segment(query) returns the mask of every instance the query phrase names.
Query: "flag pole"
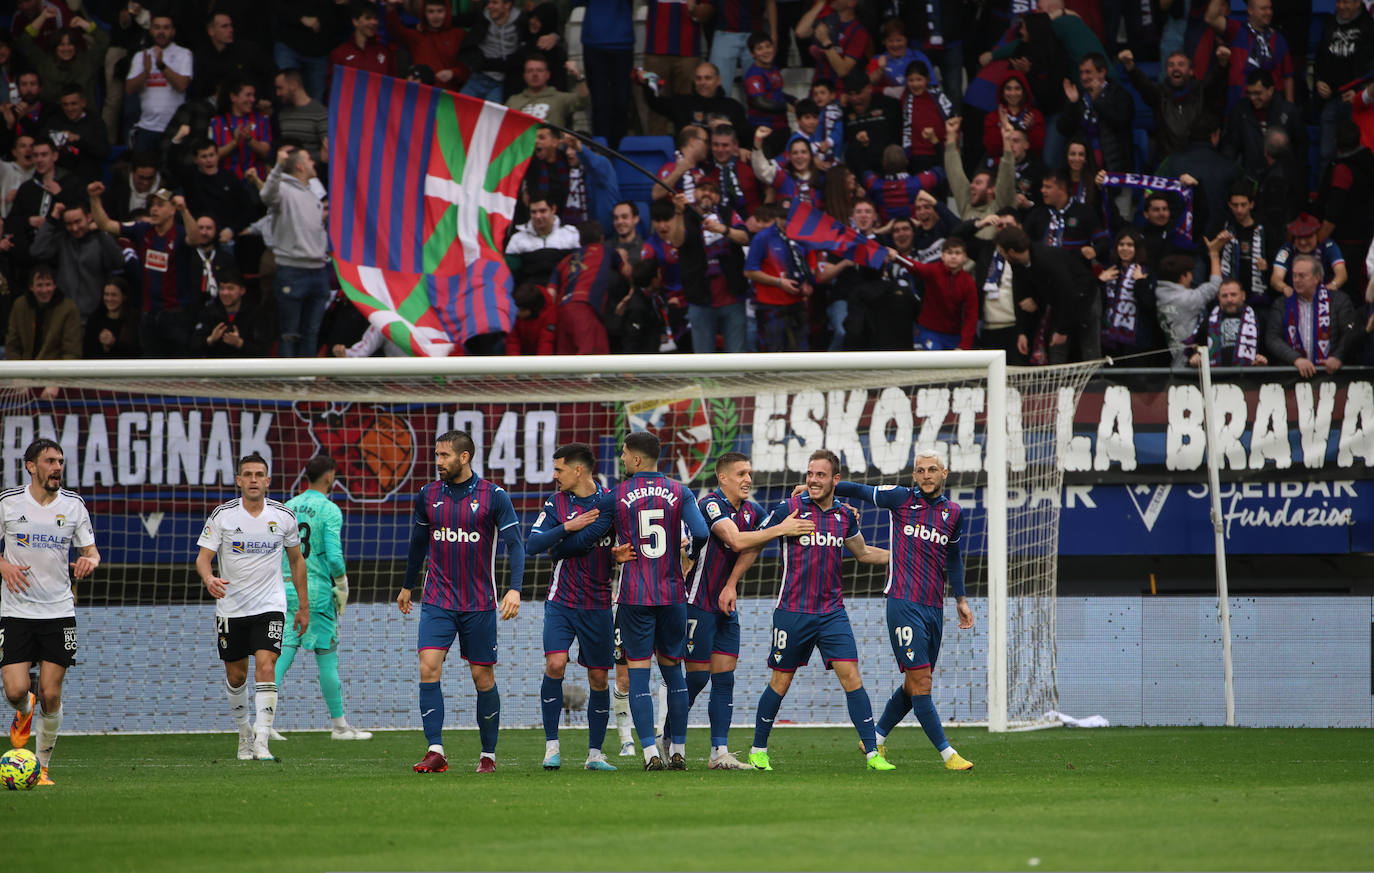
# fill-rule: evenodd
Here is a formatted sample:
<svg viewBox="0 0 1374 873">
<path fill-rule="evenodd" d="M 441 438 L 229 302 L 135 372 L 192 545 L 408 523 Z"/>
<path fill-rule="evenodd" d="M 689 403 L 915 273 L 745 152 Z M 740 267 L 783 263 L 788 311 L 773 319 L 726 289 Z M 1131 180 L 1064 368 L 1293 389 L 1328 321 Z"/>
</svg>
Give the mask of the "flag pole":
<svg viewBox="0 0 1374 873">
<path fill-rule="evenodd" d="M 543 120 L 541 124 L 559 132 L 576 138 L 584 144 L 619 160 L 623 162 L 648 178 L 655 184 L 667 190 L 670 196 L 678 193 L 675 189 L 667 185 L 655 174 L 627 157 L 622 153 L 606 145 L 596 142 L 591 138 L 571 129 L 560 126 Z M 699 214 L 701 213 L 694 203 L 688 203 L 690 207 Z"/>
</svg>

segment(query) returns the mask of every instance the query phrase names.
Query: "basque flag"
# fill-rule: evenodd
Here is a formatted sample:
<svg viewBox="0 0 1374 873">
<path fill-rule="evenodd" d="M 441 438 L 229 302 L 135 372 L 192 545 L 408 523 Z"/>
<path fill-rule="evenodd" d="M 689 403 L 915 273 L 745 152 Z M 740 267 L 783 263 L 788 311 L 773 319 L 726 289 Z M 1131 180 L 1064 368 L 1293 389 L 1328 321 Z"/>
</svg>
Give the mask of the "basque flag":
<svg viewBox="0 0 1374 873">
<path fill-rule="evenodd" d="M 839 253 L 858 264 L 876 269 L 881 267 L 887 257 L 887 249 L 877 242 L 860 236 L 855 230 L 813 206 L 802 198 L 794 198 L 785 231 L 787 238 L 800 244 L 807 249 Z"/>
<path fill-rule="evenodd" d="M 511 278 L 501 248 L 515 208 L 519 186 L 531 156 L 538 119 L 497 105 L 417 83 L 340 67 L 334 70 L 330 109 L 330 235 L 336 267 L 345 294 L 387 338 L 414 355 L 439 356 L 460 353 L 458 346 L 475 336 L 512 329 Z"/>
</svg>

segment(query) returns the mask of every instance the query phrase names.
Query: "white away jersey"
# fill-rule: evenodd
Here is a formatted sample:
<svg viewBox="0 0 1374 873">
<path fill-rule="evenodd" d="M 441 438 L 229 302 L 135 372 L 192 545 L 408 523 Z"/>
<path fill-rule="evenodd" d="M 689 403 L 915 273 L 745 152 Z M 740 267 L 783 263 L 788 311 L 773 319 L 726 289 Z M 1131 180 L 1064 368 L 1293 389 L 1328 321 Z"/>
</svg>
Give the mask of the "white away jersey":
<svg viewBox="0 0 1374 873">
<path fill-rule="evenodd" d="M 293 512 L 280 502 L 267 499 L 261 512 L 255 517 L 244 508 L 240 499 L 235 499 L 221 505 L 212 512 L 196 544 L 217 552 L 217 575 L 227 582 L 226 595 L 215 602 L 217 617 L 236 618 L 286 610 L 285 583 L 282 572 L 284 549 L 300 544 L 297 521 Z"/>
<path fill-rule="evenodd" d="M 25 573 L 30 588 L 20 593 L 4 590 L 0 597 L 0 616 L 37 619 L 63 618 L 75 615 L 69 564 L 71 547 L 91 546 L 95 541 L 91 521 L 83 501 L 75 492 L 61 489 L 54 500 L 45 506 L 34 498 L 27 487 L 8 489 L 0 494 L 0 537 L 3 541 L 5 559 L 11 563 L 30 567 Z"/>
</svg>

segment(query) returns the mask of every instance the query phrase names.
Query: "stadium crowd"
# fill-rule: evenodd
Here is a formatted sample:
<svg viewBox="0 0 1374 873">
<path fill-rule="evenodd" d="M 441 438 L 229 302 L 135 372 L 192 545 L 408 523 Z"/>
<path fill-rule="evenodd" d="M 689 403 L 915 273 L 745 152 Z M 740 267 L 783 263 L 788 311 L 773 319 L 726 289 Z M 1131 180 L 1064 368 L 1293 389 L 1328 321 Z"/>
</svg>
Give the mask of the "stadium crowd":
<svg viewBox="0 0 1374 873">
<path fill-rule="evenodd" d="M 522 0 L 281 0 L 266 7 L 248 0 L 18 0 L 0 39 L 0 321 L 7 359 L 289 356 L 399 354 L 337 291 L 327 239 L 328 84 L 335 65 L 397 75 L 498 102 L 542 118 L 506 253 L 514 278 L 515 329 L 469 340 L 470 354 L 1004 348 L 1014 364 L 1054 363 L 1112 355 L 1138 365 L 1197 365 L 1190 343 L 1210 340 L 1213 363 L 1292 365 L 1303 375 L 1374 360 L 1374 301 L 1369 246 L 1374 220 L 1374 19 L 1360 0 L 1255 0 L 1233 6 L 1222 0 Z M 792 239 L 789 208 L 804 202 L 888 251 L 881 264 L 864 245 L 826 253 Z M 665 143 L 652 194 L 621 196 L 635 171 L 560 129 L 576 126 L 607 145 Z"/>
</svg>

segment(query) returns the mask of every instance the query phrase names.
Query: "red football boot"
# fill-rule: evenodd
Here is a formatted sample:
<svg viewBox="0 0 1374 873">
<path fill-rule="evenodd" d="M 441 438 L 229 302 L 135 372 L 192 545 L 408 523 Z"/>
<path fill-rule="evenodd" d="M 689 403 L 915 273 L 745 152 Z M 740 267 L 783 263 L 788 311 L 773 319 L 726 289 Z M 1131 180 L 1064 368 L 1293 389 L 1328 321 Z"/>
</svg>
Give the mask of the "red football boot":
<svg viewBox="0 0 1374 873">
<path fill-rule="evenodd" d="M 493 757 L 481 756 L 476 771 L 478 773 L 494 773 L 496 770 L 496 764 Z"/>
<path fill-rule="evenodd" d="M 444 755 L 430 749 L 419 763 L 415 764 L 413 768 L 416 773 L 441 773 L 447 771 L 448 765 Z"/>
</svg>

